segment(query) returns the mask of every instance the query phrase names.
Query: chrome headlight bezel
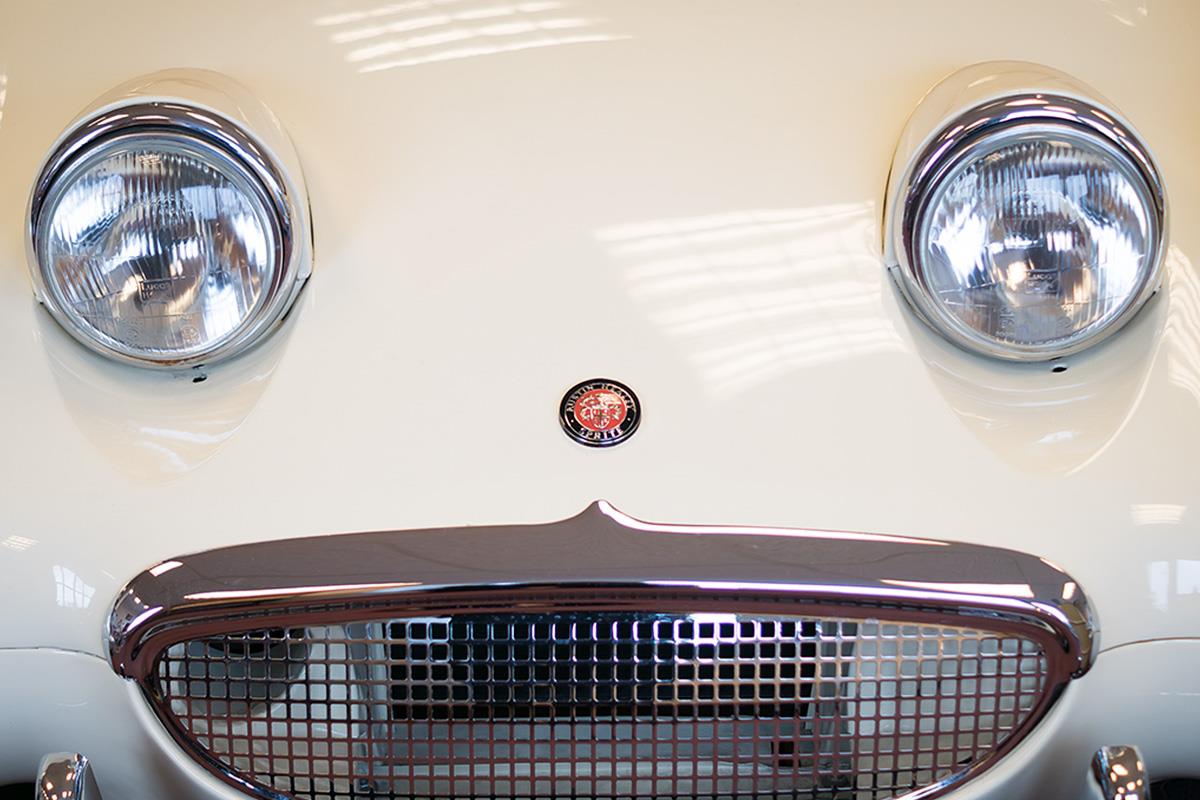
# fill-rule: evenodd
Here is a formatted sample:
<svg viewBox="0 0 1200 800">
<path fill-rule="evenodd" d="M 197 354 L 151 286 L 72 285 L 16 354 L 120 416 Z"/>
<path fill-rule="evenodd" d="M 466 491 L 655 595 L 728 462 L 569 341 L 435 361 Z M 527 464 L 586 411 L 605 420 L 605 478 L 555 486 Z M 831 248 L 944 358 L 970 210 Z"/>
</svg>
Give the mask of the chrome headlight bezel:
<svg viewBox="0 0 1200 800">
<path fill-rule="evenodd" d="M 276 326 L 291 307 L 312 269 L 307 244 L 307 204 L 298 194 L 275 155 L 242 125 L 210 107 L 178 100 L 144 100 L 136 97 L 130 102 L 108 106 L 67 130 L 42 165 L 30 197 L 27 218 L 27 250 L 36 296 L 61 326 L 86 347 L 111 359 L 140 366 L 174 368 L 216 363 L 250 348 Z M 241 174 L 269 210 L 275 253 L 270 282 L 263 287 L 264 298 L 233 332 L 187 352 L 157 355 L 137 350 L 84 324 L 65 304 L 42 257 L 41 226 L 43 212 L 62 180 L 99 148 L 121 141 L 135 141 L 143 138 L 176 141 Z"/>
<path fill-rule="evenodd" d="M 885 223 L 885 258 L 902 293 L 923 321 L 946 339 L 968 351 L 1007 361 L 1038 362 L 1069 356 L 1100 343 L 1123 328 L 1162 286 L 1168 227 L 1166 192 L 1163 179 L 1147 147 L 1129 124 L 1101 102 L 1089 99 L 1090 91 L 1060 73 L 1026 64 L 981 64 L 957 74 L 935 89 L 910 121 L 893 164 Z M 1107 321 L 1086 327 L 1054 342 L 1032 345 L 999 342 L 948 314 L 934 299 L 922 265 L 919 242 L 922 217 L 940 185 L 955 168 L 998 137 L 1010 136 L 1015 132 L 1049 136 L 1066 130 L 1135 167 L 1152 201 L 1153 254 L 1141 275 L 1137 288 Z M 1028 82 L 1032 76 L 1040 77 L 1051 88 L 1002 91 L 982 101 L 971 97 L 970 87 L 989 83 Z M 913 143 L 931 114 L 947 110 L 936 108 L 940 100 L 951 110 L 908 154 L 904 152 L 906 139 Z M 978 80 L 981 74 L 989 75 L 989 80 Z M 923 108 L 932 101 L 933 109 Z"/>
</svg>

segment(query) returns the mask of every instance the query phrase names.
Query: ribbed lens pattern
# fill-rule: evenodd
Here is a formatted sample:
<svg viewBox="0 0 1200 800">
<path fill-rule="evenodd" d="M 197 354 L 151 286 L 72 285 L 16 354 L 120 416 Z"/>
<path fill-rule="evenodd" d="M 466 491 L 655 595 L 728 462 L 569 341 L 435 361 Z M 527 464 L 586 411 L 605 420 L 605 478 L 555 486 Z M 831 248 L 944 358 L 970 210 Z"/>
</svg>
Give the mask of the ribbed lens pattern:
<svg viewBox="0 0 1200 800">
<path fill-rule="evenodd" d="M 227 157 L 182 137 L 142 136 L 105 143 L 66 170 L 50 194 L 39 219 L 39 257 L 47 283 L 64 311 L 80 329 L 123 353 L 158 360 L 183 358 L 215 347 L 236 333 L 263 299 L 275 271 L 277 243 L 272 214 L 252 179 Z"/>
<path fill-rule="evenodd" d="M 426 617 L 252 632 L 174 644 L 158 663 L 153 695 L 170 722 L 234 774 L 303 800 L 362 798 L 749 798 L 770 797 L 884 800 L 959 775 L 1001 746 L 1028 718 L 1047 692 L 1047 660 L 1039 645 L 1023 637 L 941 625 L 815 617 L 770 617 L 727 614 L 630 614 L 573 612 L 557 614 Z"/>
<path fill-rule="evenodd" d="M 997 137 L 990 146 L 967 157 L 947 174 L 933 195 L 919 224 L 918 257 L 934 302 L 948 318 L 996 343 L 1030 347 L 1051 347 L 1087 336 L 1113 322 L 1138 297 L 1152 268 L 1157 231 L 1154 203 L 1145 180 L 1129 160 L 1086 136 L 1065 130 L 1048 134 L 1012 133 Z"/>
</svg>

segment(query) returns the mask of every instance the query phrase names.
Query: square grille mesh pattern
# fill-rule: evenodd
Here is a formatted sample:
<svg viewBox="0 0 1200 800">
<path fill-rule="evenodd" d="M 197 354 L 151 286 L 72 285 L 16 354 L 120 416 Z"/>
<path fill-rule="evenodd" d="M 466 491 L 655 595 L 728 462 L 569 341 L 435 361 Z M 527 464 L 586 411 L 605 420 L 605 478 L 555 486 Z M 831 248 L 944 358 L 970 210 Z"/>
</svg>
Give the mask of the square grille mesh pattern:
<svg viewBox="0 0 1200 800">
<path fill-rule="evenodd" d="M 994 750 L 1022 724 L 1047 690 L 1047 659 L 1034 641 L 974 629 L 866 620 L 713 614 L 634 615 L 578 612 L 560 615 L 413 618 L 331 626 L 266 630 L 174 644 L 157 663 L 155 698 L 166 718 L 233 774 L 296 798 L 586 798 L 779 797 L 884 800 L 961 773 Z"/>
</svg>

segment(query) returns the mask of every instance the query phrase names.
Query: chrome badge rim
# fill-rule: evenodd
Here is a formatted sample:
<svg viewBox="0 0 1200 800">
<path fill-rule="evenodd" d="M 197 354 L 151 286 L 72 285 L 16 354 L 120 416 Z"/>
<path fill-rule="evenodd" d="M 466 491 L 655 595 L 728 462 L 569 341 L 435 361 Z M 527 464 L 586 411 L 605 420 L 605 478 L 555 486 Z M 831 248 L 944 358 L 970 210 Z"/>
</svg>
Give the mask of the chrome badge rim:
<svg viewBox="0 0 1200 800">
<path fill-rule="evenodd" d="M 606 378 L 597 378 L 578 383 L 565 394 L 560 404 L 559 419 L 564 432 L 574 441 L 588 447 L 610 447 L 624 442 L 634 434 L 639 426 L 641 417 L 641 406 L 636 394 L 625 384 Z"/>
</svg>

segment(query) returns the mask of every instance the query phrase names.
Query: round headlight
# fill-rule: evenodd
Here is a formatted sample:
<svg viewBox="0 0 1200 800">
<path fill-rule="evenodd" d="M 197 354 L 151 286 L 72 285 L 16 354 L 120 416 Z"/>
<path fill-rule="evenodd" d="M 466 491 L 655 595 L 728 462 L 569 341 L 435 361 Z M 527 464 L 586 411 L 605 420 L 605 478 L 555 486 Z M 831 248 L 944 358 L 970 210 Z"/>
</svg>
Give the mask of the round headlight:
<svg viewBox="0 0 1200 800">
<path fill-rule="evenodd" d="M 1043 360 L 1076 352 L 1103 339 L 1129 320 L 1158 287 L 1165 230 L 1163 186 L 1145 148 L 1111 115 L 1075 100 L 1037 95 L 1002 100 L 973 110 L 947 127 L 916 166 L 903 215 L 901 272 L 907 294 L 925 318 L 951 341 L 974 351 L 1012 360 Z"/>
<path fill-rule="evenodd" d="M 40 296 L 52 313 L 76 338 L 103 354 L 134 363 L 160 365 L 211 363 L 248 347 L 282 317 L 299 289 L 298 270 L 292 259 L 293 220 L 282 178 L 249 136 L 229 122 L 179 105 L 153 104 L 114 113 L 83 126 L 50 159 L 35 190 L 30 227 Z"/>
</svg>

